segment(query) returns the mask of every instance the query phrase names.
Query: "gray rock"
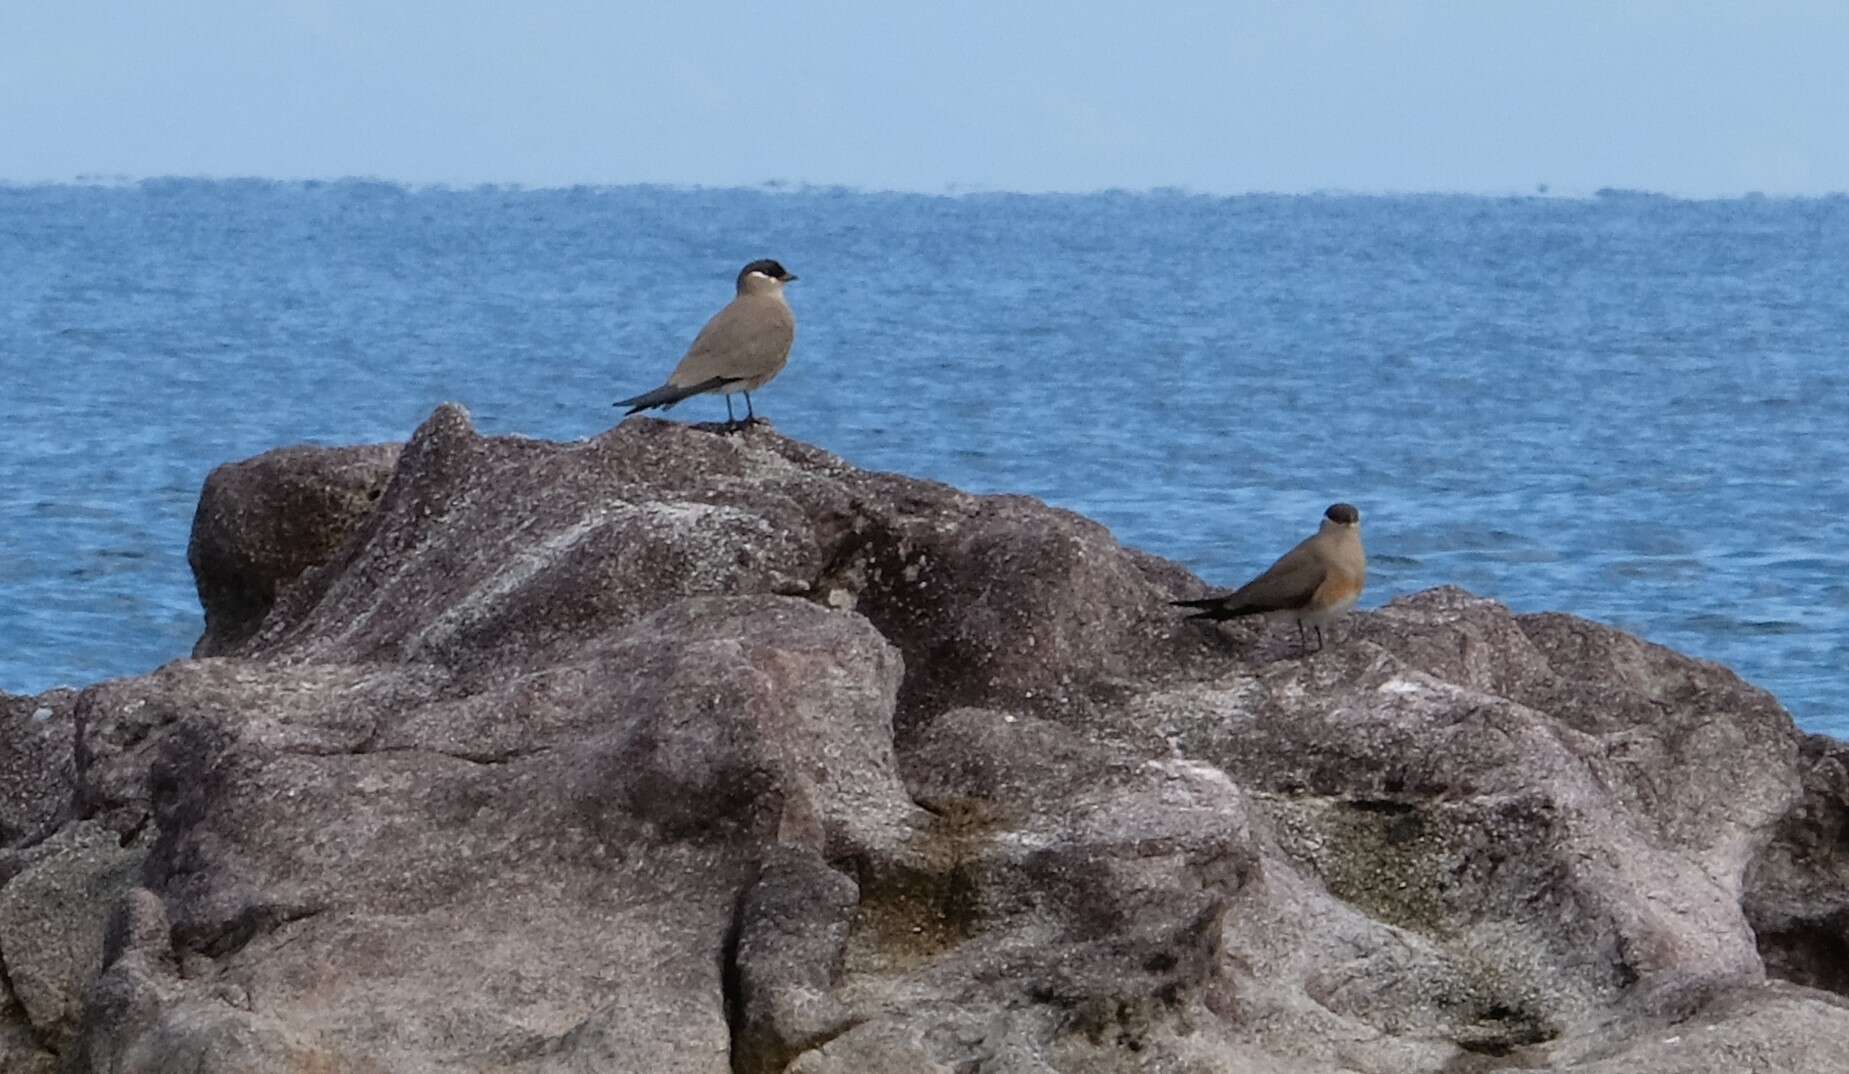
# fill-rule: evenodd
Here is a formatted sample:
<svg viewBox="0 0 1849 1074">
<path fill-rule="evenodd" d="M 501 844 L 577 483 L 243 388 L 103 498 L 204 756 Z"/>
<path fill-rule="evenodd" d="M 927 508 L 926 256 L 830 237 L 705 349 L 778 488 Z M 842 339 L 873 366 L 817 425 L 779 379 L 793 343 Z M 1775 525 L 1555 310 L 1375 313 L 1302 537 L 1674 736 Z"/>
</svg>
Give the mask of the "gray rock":
<svg viewBox="0 0 1849 1074">
<path fill-rule="evenodd" d="M 103 965 L 107 917 L 116 899 L 133 887 L 146 851 L 123 847 L 114 833 L 88 822 L 76 822 L 25 854 L 21 871 L 0 888 L 0 966 L 38 1041 L 51 1051 L 60 1052 L 72 1045 L 83 1013 L 85 993 Z"/>
<path fill-rule="evenodd" d="M 397 444 L 334 448 L 298 447 L 276 449 L 254 458 L 217 467 L 207 478 L 195 516 L 187 552 L 206 621 L 205 632 L 192 653 L 197 657 L 230 653 L 255 632 L 275 600 L 279 588 L 297 582 L 305 572 L 327 561 L 369 517 L 391 474 L 400 449 Z"/>
<path fill-rule="evenodd" d="M 854 881 L 830 868 L 814 849 L 804 846 L 773 846 L 763 860 L 759 875 L 741 905 L 733 960 L 738 1008 L 731 1066 L 745 1074 L 771 1074 L 784 1070 L 792 1058 L 836 1038 L 854 1025 L 849 1009 L 832 994 L 859 893 Z"/>
<path fill-rule="evenodd" d="M 1217 681 L 1147 694 L 1124 709 L 1130 725 L 1156 728 L 1185 754 L 1209 761 L 1250 791 L 1283 861 L 1369 920 L 1359 936 L 1304 932 L 1309 948 L 1289 958 L 1315 968 L 1299 985 L 1318 1005 L 1383 1032 L 1436 1034 L 1471 1049 L 1502 1053 L 1557 1038 L 1609 1009 L 1654 994 L 1754 985 L 1763 975 L 1753 936 L 1740 911 L 1740 873 L 1761 834 L 1795 798 L 1796 733 L 1766 697 L 1723 672 L 1591 624 L 1550 617 L 1516 618 L 1494 603 L 1437 590 L 1393 603 L 1323 658 L 1229 671 Z M 1566 661 L 1556 642 L 1568 630 L 1579 642 Z M 1589 649 L 1601 654 L 1596 679 L 1581 665 Z M 1548 709 L 1529 707 L 1564 696 L 1580 699 Z M 1275 989 L 1282 966 L 1258 976 Z"/>
<path fill-rule="evenodd" d="M 1093 685 L 1214 654 L 1203 634 L 1180 625 L 1162 602 L 1187 575 L 1173 565 L 1123 549 L 1098 524 L 1022 497 L 970 497 L 940 485 L 854 470 L 839 460 L 761 429 L 729 438 L 650 419 L 635 419 L 599 438 L 570 446 L 476 435 L 459 408 L 442 407 L 413 436 L 361 544 L 339 568 L 289 592 L 244 652 L 322 661 L 385 660 L 435 664 L 485 675 L 506 661 L 530 667 L 594 634 L 627 625 L 685 596 L 759 593 L 803 596 L 864 614 L 915 668 L 901 695 L 900 733 L 955 699 L 993 697 L 1037 711 L 1080 703 Z"/>
<path fill-rule="evenodd" d="M 57 689 L 35 696 L 18 696 L 0 692 L 0 849 L 29 845 L 49 835 L 71 814 L 73 807 L 73 749 L 75 690 Z M 4 883 L 5 873 L 0 870 L 0 883 Z"/>
<path fill-rule="evenodd" d="M 1782 817 L 1766 847 L 1754 858 L 1746 874 L 1745 912 L 1759 942 L 1770 975 L 1849 996 L 1849 744 L 1814 735 L 1804 742 L 1799 767 L 1803 781 L 1803 797 Z"/>
<path fill-rule="evenodd" d="M 1632 1023 L 1609 1027 L 1564 1043 L 1546 1069 L 1585 1074 L 1708 1074 L 1723 1071 L 1775 1074 L 1832 1074 L 1849 1068 L 1849 1009 L 1840 996 L 1773 982 L 1763 987 L 1741 989 L 1716 998 L 1682 1019 L 1642 1026 Z"/>
<path fill-rule="evenodd" d="M 1267 1072 L 1834 1070 L 1849 1022 L 1837 976 L 1845 820 L 1841 746 L 1800 737 L 1774 701 L 1724 670 L 1565 615 L 1520 616 L 1458 590 L 1432 590 L 1350 618 L 1338 643 L 1307 657 L 1250 625 L 1214 631 L 1181 622 L 1166 601 L 1205 589 L 1181 568 L 1121 547 L 1098 525 L 1021 497 L 983 497 L 846 464 L 759 426 L 731 437 L 642 418 L 575 445 L 477 436 L 459 408 L 441 408 L 404 447 L 377 502 L 333 495 L 326 519 L 260 487 L 327 487 L 356 462 L 335 452 L 268 457 L 261 486 L 212 489 L 213 591 L 270 593 L 225 609 L 194 660 L 84 691 L 74 704 L 74 807 L 94 829 L 152 842 L 136 888 L 119 897 L 67 1062 L 72 1070 L 660 1071 Z"/>
<path fill-rule="evenodd" d="M 539 667 L 601 633 L 622 628 L 686 596 L 762 592 L 802 593 L 827 560 L 802 500 L 832 492 L 827 483 L 759 450 L 750 461 L 777 474 L 747 473 L 745 440 L 692 433 L 661 423 L 639 423 L 632 434 L 561 446 L 514 438 L 481 438 L 458 408 L 444 406 L 424 424 L 406 447 L 362 542 L 339 567 L 288 593 L 246 651 L 319 661 L 381 661 L 432 664 L 476 675 L 495 675 L 505 668 Z"/>
<path fill-rule="evenodd" d="M 9 990 L 0 990 L 0 1069 L 11 1074 L 52 1074 L 59 1069 L 57 1055 L 41 1046 L 24 1009 Z"/>
<path fill-rule="evenodd" d="M 862 1074 L 866 1072 L 887 1070 L 909 1074 L 953 1074 L 951 1067 L 933 1061 L 919 1038 L 883 1021 L 858 1024 L 838 1037 L 800 1054 L 787 1069 L 790 1074 Z"/>
<path fill-rule="evenodd" d="M 159 995 L 156 1015 L 137 1036 L 111 1029 L 94 1055 L 177 1054 L 322 1055 L 337 1065 L 367 1059 L 393 1071 L 442 1070 L 729 1069 L 732 1035 L 725 968 L 735 909 L 759 875 L 757 861 L 785 835 L 824 846 L 898 837 L 913 815 L 891 757 L 891 713 L 901 665 L 863 618 L 790 598 L 761 599 L 700 598 L 667 608 L 538 671 L 465 696 L 449 690 L 443 676 L 347 664 L 258 668 L 247 660 L 200 660 L 149 676 L 144 707 L 98 704 L 95 741 L 121 741 L 110 718 L 148 728 L 131 753 L 153 751 L 146 801 L 161 832 L 145 873 L 169 915 L 182 977 L 158 984 L 116 981 L 109 992 L 127 1010 Z M 257 1014 L 221 1011 L 225 991 L 267 998 Z M 790 997 L 775 972 L 762 979 L 772 1006 Z M 88 771 L 104 774 L 130 755 L 103 751 Z M 801 1023 L 779 1015 L 766 1022 L 781 1032 Z M 149 708 L 179 715 L 149 724 Z"/>
</svg>

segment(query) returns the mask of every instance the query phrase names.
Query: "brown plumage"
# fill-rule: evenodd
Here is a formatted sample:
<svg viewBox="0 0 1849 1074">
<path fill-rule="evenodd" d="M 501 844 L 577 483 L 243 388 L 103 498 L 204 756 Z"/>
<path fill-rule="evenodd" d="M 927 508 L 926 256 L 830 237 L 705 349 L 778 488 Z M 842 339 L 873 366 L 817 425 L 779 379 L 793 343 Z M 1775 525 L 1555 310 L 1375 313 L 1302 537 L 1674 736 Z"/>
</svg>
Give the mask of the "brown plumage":
<svg viewBox="0 0 1849 1074">
<path fill-rule="evenodd" d="M 1317 533 L 1299 543 L 1259 575 L 1233 592 L 1222 596 L 1172 602 L 1178 606 L 1199 609 L 1188 618 L 1215 621 L 1269 613 L 1288 613 L 1298 621 L 1300 636 L 1305 625 L 1315 627 L 1319 649 L 1322 644 L 1321 625 L 1336 618 L 1353 606 L 1365 588 L 1366 558 L 1359 531 L 1359 512 L 1351 505 L 1340 503 L 1329 506 Z"/>
<path fill-rule="evenodd" d="M 629 407 L 628 414 L 655 407 L 667 408 L 691 396 L 716 392 L 726 396 L 729 424 L 738 424 L 732 413 L 731 394 L 744 393 L 747 405 L 747 422 L 756 420 L 749 394 L 772 379 L 785 367 L 795 334 L 795 318 L 782 293 L 784 285 L 797 279 L 774 260 L 765 259 L 747 264 L 738 275 L 735 298 L 704 326 L 665 383 L 654 390 L 613 404 Z"/>
</svg>

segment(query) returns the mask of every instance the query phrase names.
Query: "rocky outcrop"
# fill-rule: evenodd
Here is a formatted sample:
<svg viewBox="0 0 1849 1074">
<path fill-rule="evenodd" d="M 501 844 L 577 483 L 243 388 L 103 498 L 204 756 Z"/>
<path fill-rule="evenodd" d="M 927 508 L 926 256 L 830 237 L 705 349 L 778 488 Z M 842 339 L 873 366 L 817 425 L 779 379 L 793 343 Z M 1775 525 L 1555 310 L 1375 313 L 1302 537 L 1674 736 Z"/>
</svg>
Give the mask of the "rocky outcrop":
<svg viewBox="0 0 1849 1074">
<path fill-rule="evenodd" d="M 69 1036 L 65 987 L 79 994 L 96 972 L 91 947 L 80 936 L 73 952 L 65 926 L 81 932 L 96 916 L 62 903 L 71 893 L 57 890 L 72 871 L 54 866 L 35 868 L 81 835 L 60 832 L 60 826 L 74 815 L 74 691 L 58 689 L 33 698 L 0 694 L 0 1071 L 45 1074 L 57 1068 L 55 1042 Z M 35 1031 L 35 1015 L 43 1030 Z"/>
<path fill-rule="evenodd" d="M 22 697 L 0 693 L 0 849 L 33 844 L 45 838 L 70 815 L 74 785 L 73 753 L 75 690 L 57 689 L 35 697 Z M 0 866 L 0 879 L 5 879 L 4 866 Z"/>
<path fill-rule="evenodd" d="M 1769 845 L 1754 860 L 1746 876 L 1746 912 L 1771 975 L 1849 996 L 1849 744 L 1814 735 L 1802 744 L 1798 768 L 1804 790 L 1801 799 L 1781 817 Z"/>
<path fill-rule="evenodd" d="M 734 436 L 640 418 L 577 445 L 478 436 L 460 409 L 441 408 L 403 449 L 294 450 L 215 474 L 193 540 L 202 600 L 220 602 L 198 658 L 65 698 L 69 766 L 17 796 L 1 913 L 0 958 L 8 973 L 0 1047 L 80 1071 L 1103 1072 L 1107 1071 L 1462 1072 L 1507 1068 L 1631 1072 L 1840 1069 L 1849 1031 L 1840 964 L 1844 802 L 1840 746 L 1801 737 L 1772 699 L 1723 670 L 1569 616 L 1522 616 L 1455 589 L 1416 594 L 1347 621 L 1338 644 L 1305 657 L 1254 623 L 1215 632 L 1180 621 L 1166 602 L 1206 588 L 1179 567 L 1121 547 L 1097 524 L 1024 498 L 981 496 L 851 466 L 758 426 Z"/>
<path fill-rule="evenodd" d="M 398 444 L 334 448 L 293 447 L 274 450 L 252 459 L 219 466 L 207 479 L 195 514 L 188 552 L 207 626 L 192 655 L 209 657 L 231 649 L 254 633 L 271 607 L 278 588 L 296 580 L 303 572 L 326 561 L 371 514 L 400 451 Z"/>
<path fill-rule="evenodd" d="M 144 854 L 123 847 L 114 834 L 89 822 L 79 822 L 18 855 L 19 874 L 0 890 L 0 954 L 13 997 L 48 1049 L 58 1053 L 70 1049 L 83 1014 L 85 993 L 101 968 L 107 909 L 135 885 Z"/>
</svg>

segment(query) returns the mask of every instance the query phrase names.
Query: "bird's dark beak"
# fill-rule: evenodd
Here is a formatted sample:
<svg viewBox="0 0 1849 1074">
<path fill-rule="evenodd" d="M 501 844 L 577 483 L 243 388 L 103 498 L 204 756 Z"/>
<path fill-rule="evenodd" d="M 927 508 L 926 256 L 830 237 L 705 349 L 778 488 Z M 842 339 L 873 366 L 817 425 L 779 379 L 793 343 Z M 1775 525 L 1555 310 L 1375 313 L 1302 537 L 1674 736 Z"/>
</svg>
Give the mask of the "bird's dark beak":
<svg viewBox="0 0 1849 1074">
<path fill-rule="evenodd" d="M 786 283 L 798 281 L 799 277 L 793 274 L 785 274 L 780 281 Z"/>
</svg>

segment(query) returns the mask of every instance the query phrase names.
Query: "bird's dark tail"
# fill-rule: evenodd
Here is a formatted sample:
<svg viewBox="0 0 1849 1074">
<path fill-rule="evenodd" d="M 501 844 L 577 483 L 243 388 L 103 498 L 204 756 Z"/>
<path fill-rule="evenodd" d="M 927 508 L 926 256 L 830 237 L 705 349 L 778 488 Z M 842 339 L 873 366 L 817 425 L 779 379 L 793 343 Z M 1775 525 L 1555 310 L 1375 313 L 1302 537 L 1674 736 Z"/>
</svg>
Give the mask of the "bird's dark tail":
<svg viewBox="0 0 1849 1074">
<path fill-rule="evenodd" d="M 1256 614 L 1264 610 L 1250 605 L 1232 605 L 1226 602 L 1226 597 L 1211 597 L 1198 599 L 1170 601 L 1171 606 L 1200 609 L 1186 617 L 1191 620 L 1201 620 L 1218 621 Z"/>
<path fill-rule="evenodd" d="M 715 377 L 697 384 L 680 386 L 665 384 L 649 392 L 613 403 L 614 406 L 627 406 L 626 415 L 656 407 L 667 408 L 691 396 L 718 389 L 728 382 L 725 378 Z"/>
</svg>

